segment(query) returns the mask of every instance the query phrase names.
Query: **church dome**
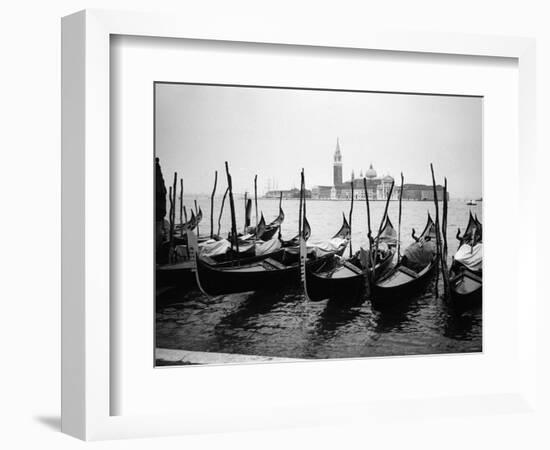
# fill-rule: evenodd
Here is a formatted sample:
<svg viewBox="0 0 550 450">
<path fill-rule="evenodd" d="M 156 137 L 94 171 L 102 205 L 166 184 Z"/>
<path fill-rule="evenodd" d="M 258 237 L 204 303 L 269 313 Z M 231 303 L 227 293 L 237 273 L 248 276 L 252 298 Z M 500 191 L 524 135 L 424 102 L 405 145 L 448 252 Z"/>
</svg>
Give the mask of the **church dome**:
<svg viewBox="0 0 550 450">
<path fill-rule="evenodd" d="M 394 181 L 394 178 L 392 176 L 388 175 L 387 175 L 382 179 L 385 181 L 390 183 Z"/>
<path fill-rule="evenodd" d="M 365 173 L 365 177 L 370 178 L 375 178 L 377 177 L 377 173 L 375 169 L 374 171 L 372 164 L 371 163 L 369 168 Z"/>
</svg>

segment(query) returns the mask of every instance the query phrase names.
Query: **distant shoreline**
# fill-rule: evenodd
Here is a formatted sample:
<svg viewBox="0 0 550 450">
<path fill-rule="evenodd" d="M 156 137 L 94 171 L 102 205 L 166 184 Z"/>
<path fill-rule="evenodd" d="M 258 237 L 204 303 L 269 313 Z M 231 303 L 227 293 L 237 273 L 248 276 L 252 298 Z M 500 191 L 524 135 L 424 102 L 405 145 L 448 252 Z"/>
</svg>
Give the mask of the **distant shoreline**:
<svg viewBox="0 0 550 450">
<path fill-rule="evenodd" d="M 194 194 L 190 193 L 183 196 L 187 199 L 200 198 L 205 198 L 210 199 L 210 194 Z M 306 198 L 307 201 L 349 201 L 352 199 L 320 199 Z M 449 199 L 449 202 L 467 202 L 471 200 L 470 198 L 456 198 L 452 199 Z M 270 200 L 279 201 L 279 197 L 272 197 L 258 196 L 258 200 Z M 423 200 L 403 199 L 402 202 L 433 202 L 433 200 Z M 244 199 L 244 194 L 234 193 L 234 198 L 240 200 Z M 385 199 L 373 199 L 369 198 L 369 202 L 385 202 Z M 299 201 L 299 197 L 295 198 L 283 198 L 284 201 L 293 200 Z M 216 195 L 214 200 L 218 201 L 222 199 L 222 195 Z M 484 200 L 475 200 L 478 206 L 482 204 Z M 398 199 L 391 199 L 390 202 L 398 202 Z M 355 201 L 363 201 L 366 199 L 355 199 Z M 254 199 L 253 195 L 246 198 Z M 442 198 L 438 200 L 442 203 Z"/>
<path fill-rule="evenodd" d="M 306 201 L 343 201 L 348 202 L 352 199 L 319 199 L 307 198 Z M 421 200 L 416 200 L 406 199 L 408 200 L 403 199 L 402 202 L 433 202 L 433 200 L 427 200 L 429 199 Z M 279 201 L 279 198 L 269 197 L 259 197 L 259 199 L 266 200 L 274 200 Z M 369 202 L 385 202 L 387 199 L 370 199 L 369 197 Z M 449 202 L 463 202 L 461 201 L 467 202 L 467 199 L 450 199 Z M 283 198 L 283 200 L 299 200 L 299 198 Z M 398 202 L 398 199 L 390 199 L 390 202 Z M 355 201 L 361 201 L 365 200 L 364 198 L 362 199 L 355 199 Z M 475 202 L 479 204 L 484 202 L 479 200 Z M 442 202 L 444 200 L 439 198 L 438 202 Z"/>
</svg>

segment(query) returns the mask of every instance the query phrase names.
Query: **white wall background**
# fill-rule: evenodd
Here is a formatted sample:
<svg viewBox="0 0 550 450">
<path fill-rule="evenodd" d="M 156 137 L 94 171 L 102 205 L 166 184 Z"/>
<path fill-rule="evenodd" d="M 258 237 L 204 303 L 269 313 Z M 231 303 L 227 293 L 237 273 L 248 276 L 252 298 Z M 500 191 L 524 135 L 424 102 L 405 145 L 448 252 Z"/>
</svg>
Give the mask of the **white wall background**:
<svg viewBox="0 0 550 450">
<path fill-rule="evenodd" d="M 219 20 L 234 22 L 237 28 L 241 21 L 263 18 L 277 27 L 304 26 L 322 29 L 343 27 L 361 29 L 384 24 L 391 29 L 468 32 L 473 33 L 530 36 L 538 39 L 538 124 L 539 160 L 537 166 L 540 224 L 548 224 L 547 182 L 550 112 L 550 15 L 544 1 L 519 1 L 467 0 L 452 2 L 421 0 L 312 2 L 280 0 L 276 2 L 232 1 L 191 1 L 67 0 L 41 1 L 22 0 L 3 4 L 0 10 L 0 130 L 2 219 L 0 225 L 2 263 L 0 280 L 2 363 L 0 374 L 0 447 L 5 448 L 79 448 L 85 444 L 59 433 L 60 285 L 60 17 L 83 8 L 108 8 L 142 10 L 172 10 L 211 17 L 213 26 Z M 548 448 L 550 439 L 546 432 L 549 416 L 535 415 L 447 419 L 422 423 L 411 418 L 396 429 L 395 423 L 373 429 L 366 424 L 364 429 L 328 428 L 222 435 L 95 443 L 95 448 L 148 448 L 155 446 L 170 448 L 310 448 L 398 447 L 419 448 Z M 540 327 L 541 381 L 550 379 L 547 346 L 550 342 L 548 328 Z M 548 249 L 548 239 L 539 239 L 539 272 L 542 276 L 542 260 Z M 541 397 L 550 405 L 547 383 L 541 389 Z M 537 314 L 548 317 L 549 308 L 543 305 Z M 540 235 L 547 235 L 546 226 L 540 229 Z"/>
</svg>

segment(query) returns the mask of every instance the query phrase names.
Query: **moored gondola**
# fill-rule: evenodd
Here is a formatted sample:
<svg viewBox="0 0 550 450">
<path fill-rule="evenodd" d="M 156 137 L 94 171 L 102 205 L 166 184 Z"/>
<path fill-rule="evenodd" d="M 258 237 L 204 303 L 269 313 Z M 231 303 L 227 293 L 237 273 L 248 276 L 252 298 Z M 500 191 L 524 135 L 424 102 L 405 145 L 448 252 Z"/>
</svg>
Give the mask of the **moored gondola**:
<svg viewBox="0 0 550 450">
<path fill-rule="evenodd" d="M 277 217 L 273 221 L 267 224 L 264 216 L 262 212 L 257 227 L 253 226 L 246 228 L 247 235 L 250 239 L 255 238 L 264 241 L 269 241 L 279 230 L 283 222 L 284 222 L 285 216 L 283 209 L 279 206 L 279 212 Z M 229 235 L 229 239 L 232 237 Z"/>
<path fill-rule="evenodd" d="M 276 289 L 280 288 L 286 284 L 293 284 L 299 282 L 299 251 L 294 247 L 286 247 L 264 255 L 223 263 L 217 263 L 209 258 L 201 256 L 197 258 L 198 279 L 203 290 L 210 295 L 218 295 L 250 291 Z M 339 245 L 326 252 L 326 246 L 309 246 L 308 250 L 306 266 L 317 260 L 331 257 L 335 254 L 342 255 L 347 245 L 349 237 L 349 225 L 345 222 L 337 234 L 333 237 L 332 241 L 336 242 L 335 238 L 339 238 Z"/>
<path fill-rule="evenodd" d="M 273 221 L 268 224 L 267 225 L 263 213 L 262 213 L 257 227 L 252 226 L 250 227 L 246 226 L 246 220 L 245 223 L 245 227 L 246 235 L 238 234 L 239 242 L 242 242 L 244 247 L 248 243 L 258 240 L 265 241 L 270 241 L 279 230 L 285 218 L 285 214 L 282 208 L 280 206 L 278 216 Z M 228 240 L 231 240 L 231 233 L 229 233 Z"/>
<path fill-rule="evenodd" d="M 285 217 L 284 211 L 279 207 L 279 213 L 277 217 L 273 221 L 266 225 L 264 218 L 262 213 L 261 219 L 264 223 L 264 225 L 261 229 L 259 226 L 259 232 L 257 236 L 260 240 L 267 241 L 271 240 L 273 237 L 279 230 L 281 226 L 284 221 Z"/>
<path fill-rule="evenodd" d="M 175 233 L 184 233 L 188 230 L 194 230 L 201 222 L 203 218 L 203 213 L 201 208 L 199 207 L 199 212 L 195 215 L 194 211 L 191 211 L 191 215 L 190 220 L 182 224 L 175 224 L 174 229 Z"/>
<path fill-rule="evenodd" d="M 203 216 L 202 209 L 199 208 L 197 215 L 192 210 L 190 219 L 186 222 L 182 224 L 175 224 L 174 229 L 173 243 L 171 244 L 174 246 L 187 245 L 187 236 L 186 234 L 188 230 L 194 230 L 198 227 L 202 220 Z M 203 237 L 202 239 L 198 238 L 200 242 L 207 240 L 207 237 Z"/>
<path fill-rule="evenodd" d="M 458 231 L 457 235 L 460 243 L 452 263 L 450 271 L 450 286 L 452 306 L 458 310 L 464 310 L 478 306 L 482 303 L 482 259 L 483 255 L 482 236 L 482 225 L 477 218 L 470 213 L 468 225 L 462 237 Z"/>
<path fill-rule="evenodd" d="M 437 260 L 435 240 L 436 236 L 436 227 L 429 213 L 427 223 L 419 238 L 415 237 L 413 228 L 413 236 L 416 242 L 407 247 L 401 260 L 394 268 L 375 282 L 373 291 L 372 306 L 377 309 L 385 309 L 409 300 L 424 289 L 432 278 Z"/>
<path fill-rule="evenodd" d="M 373 273 L 370 255 L 368 251 L 362 249 L 349 259 L 344 259 L 337 255 L 318 261 L 313 262 L 307 270 L 308 297 L 313 301 L 328 299 L 337 300 L 343 303 L 353 303 L 363 296 L 367 274 L 372 277 Z M 377 247 L 374 275 L 376 280 L 382 276 L 391 266 L 396 250 L 397 234 L 389 218 L 387 217 L 379 237 L 374 240 Z"/>
</svg>

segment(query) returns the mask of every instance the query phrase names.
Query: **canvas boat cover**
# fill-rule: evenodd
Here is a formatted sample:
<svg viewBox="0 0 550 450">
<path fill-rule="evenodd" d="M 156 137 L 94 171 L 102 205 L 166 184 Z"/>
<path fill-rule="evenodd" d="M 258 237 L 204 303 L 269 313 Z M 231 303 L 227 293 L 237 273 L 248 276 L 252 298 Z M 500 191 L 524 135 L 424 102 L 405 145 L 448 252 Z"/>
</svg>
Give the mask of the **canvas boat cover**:
<svg viewBox="0 0 550 450">
<path fill-rule="evenodd" d="M 473 246 L 473 247 L 467 244 L 462 245 L 457 251 L 455 255 L 455 260 L 463 265 L 469 269 L 473 271 L 479 271 L 482 269 L 483 247 L 483 243 L 479 243 Z"/>
<path fill-rule="evenodd" d="M 335 237 L 328 240 L 322 241 L 311 242 L 307 241 L 307 247 L 308 253 L 313 252 L 316 257 L 319 257 L 336 251 L 340 249 L 342 245 L 346 244 L 348 240 L 339 237 Z"/>
<path fill-rule="evenodd" d="M 213 239 L 209 239 L 199 245 L 200 251 L 200 256 L 211 257 L 218 256 L 226 253 L 230 249 L 231 245 L 227 239 L 223 239 L 218 241 Z"/>
<path fill-rule="evenodd" d="M 200 251 L 201 256 L 209 257 L 213 257 L 225 254 L 231 249 L 231 242 L 227 239 L 223 239 L 219 240 L 209 239 L 199 245 Z M 239 240 L 239 252 L 242 253 L 249 251 L 254 245 L 254 241 L 250 240 Z M 264 244 L 268 244 L 261 241 L 258 241 L 256 249 L 256 255 L 262 254 L 264 253 L 258 253 L 258 243 Z M 270 248 L 268 246 L 260 248 L 260 251 L 266 251 Z"/>
<path fill-rule="evenodd" d="M 414 243 L 407 247 L 404 252 L 404 256 L 407 260 L 406 266 L 414 270 L 421 270 L 427 266 L 432 260 L 436 253 L 436 246 L 434 240 L 425 241 L 421 240 Z"/>
<path fill-rule="evenodd" d="M 255 251 L 257 256 L 263 255 L 274 252 L 280 249 L 282 245 L 281 241 L 277 238 L 274 238 L 265 242 L 259 241 L 256 243 L 256 247 Z"/>
</svg>

